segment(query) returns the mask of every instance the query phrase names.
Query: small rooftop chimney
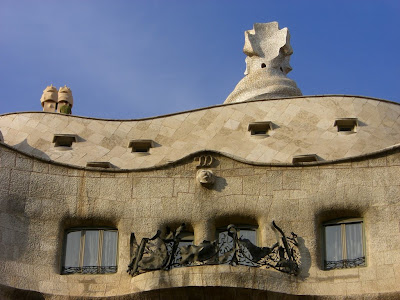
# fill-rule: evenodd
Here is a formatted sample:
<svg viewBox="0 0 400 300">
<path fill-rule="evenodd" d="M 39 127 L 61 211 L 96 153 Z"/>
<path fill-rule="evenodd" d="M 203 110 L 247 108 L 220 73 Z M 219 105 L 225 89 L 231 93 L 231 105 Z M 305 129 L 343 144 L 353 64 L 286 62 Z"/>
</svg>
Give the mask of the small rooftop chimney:
<svg viewBox="0 0 400 300">
<path fill-rule="evenodd" d="M 41 97 L 40 101 L 43 108 L 43 111 L 48 112 L 55 112 L 57 104 L 58 98 L 58 92 L 56 87 L 55 87 L 51 84 L 51 85 L 46 87 Z"/>
</svg>

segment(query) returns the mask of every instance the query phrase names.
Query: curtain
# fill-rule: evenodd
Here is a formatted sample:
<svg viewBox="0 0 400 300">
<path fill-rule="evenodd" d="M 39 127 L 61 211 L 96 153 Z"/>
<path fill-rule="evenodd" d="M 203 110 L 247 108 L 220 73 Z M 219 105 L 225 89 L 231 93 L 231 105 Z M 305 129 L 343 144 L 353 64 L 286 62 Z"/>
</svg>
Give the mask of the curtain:
<svg viewBox="0 0 400 300">
<path fill-rule="evenodd" d="M 83 267 L 88 266 L 98 266 L 98 255 L 99 235 L 99 231 L 97 230 L 86 230 L 85 235 L 84 257 L 83 262 Z"/>
<path fill-rule="evenodd" d="M 342 256 L 342 244 L 341 225 L 333 225 L 331 226 L 325 226 L 325 249 L 326 253 L 325 260 L 328 261 L 339 261 L 343 259 Z"/>
<path fill-rule="evenodd" d="M 72 232 L 69 232 L 66 237 L 66 241 L 65 256 L 64 266 L 65 268 L 74 267 L 79 267 L 80 242 L 81 236 L 81 231 L 76 231 Z"/>
<path fill-rule="evenodd" d="M 118 233 L 115 231 L 106 231 L 106 229 L 103 233 L 102 259 L 101 266 L 108 267 L 117 265 L 116 259 L 117 255 L 117 237 Z"/>
<path fill-rule="evenodd" d="M 354 223 L 352 224 L 347 224 L 345 225 L 346 237 L 347 259 L 354 259 L 358 258 L 363 257 L 363 251 L 362 230 L 362 223 Z"/>
</svg>

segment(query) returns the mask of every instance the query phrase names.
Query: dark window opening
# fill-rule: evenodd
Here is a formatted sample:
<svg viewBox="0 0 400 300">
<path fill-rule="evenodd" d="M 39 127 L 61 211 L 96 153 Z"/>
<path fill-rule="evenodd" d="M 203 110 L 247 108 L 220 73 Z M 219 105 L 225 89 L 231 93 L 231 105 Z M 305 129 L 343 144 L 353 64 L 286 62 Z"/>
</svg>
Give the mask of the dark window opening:
<svg viewBox="0 0 400 300">
<path fill-rule="evenodd" d="M 270 130 L 272 130 L 272 123 L 269 121 L 262 121 L 260 122 L 253 122 L 248 125 L 248 131 L 250 131 L 251 135 L 267 136 Z"/>
<path fill-rule="evenodd" d="M 348 131 L 353 131 L 353 128 L 351 127 L 346 127 L 338 126 L 338 131 L 340 132 L 341 131 L 345 131 L 350 132 Z"/>
<path fill-rule="evenodd" d="M 306 154 L 304 155 L 299 155 L 293 156 L 292 161 L 293 164 L 301 163 L 305 163 L 314 162 L 318 161 L 318 156 L 315 154 Z"/>
<path fill-rule="evenodd" d="M 150 148 L 153 148 L 154 146 L 154 142 L 151 140 L 131 140 L 129 143 L 128 147 L 131 148 L 132 148 L 132 152 L 141 153 L 145 153 L 149 152 Z"/>
<path fill-rule="evenodd" d="M 263 135 L 267 134 L 267 131 L 265 130 L 254 130 L 256 131 L 252 131 L 251 134 L 254 135 L 260 135 L 265 134 Z"/>
<path fill-rule="evenodd" d="M 149 150 L 149 148 L 132 148 L 132 152 L 148 152 Z"/>
<path fill-rule="evenodd" d="M 356 118 L 341 118 L 335 120 L 334 126 L 336 126 L 338 132 L 354 132 L 354 134 L 357 130 L 358 123 L 358 119 Z"/>
<path fill-rule="evenodd" d="M 72 143 L 77 142 L 77 136 L 73 134 L 55 134 L 53 138 L 53 142 L 55 145 L 55 147 L 71 147 L 72 145 Z"/>
</svg>

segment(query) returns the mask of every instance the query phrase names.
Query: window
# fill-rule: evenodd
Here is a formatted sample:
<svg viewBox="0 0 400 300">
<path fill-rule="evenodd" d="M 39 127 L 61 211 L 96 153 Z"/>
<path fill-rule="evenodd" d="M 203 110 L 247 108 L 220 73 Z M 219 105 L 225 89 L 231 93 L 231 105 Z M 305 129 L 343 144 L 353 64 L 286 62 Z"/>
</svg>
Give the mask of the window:
<svg viewBox="0 0 400 300">
<path fill-rule="evenodd" d="M 272 123 L 269 121 L 263 121 L 261 122 L 254 122 L 249 124 L 248 127 L 248 131 L 250 131 L 251 135 L 258 136 L 267 136 L 268 134 L 272 129 Z"/>
<path fill-rule="evenodd" d="M 111 168 L 114 166 L 109 162 L 87 162 L 86 165 L 86 167 L 100 168 L 109 169 L 107 168 Z"/>
<path fill-rule="evenodd" d="M 94 274 L 115 273 L 117 270 L 117 251 L 118 231 L 114 229 L 109 229 L 105 228 L 99 229 L 72 229 L 67 232 L 65 237 L 63 265 L 62 270 L 62 274 L 72 274 L 76 273 L 89 274 Z"/>
<path fill-rule="evenodd" d="M 231 252 L 230 256 L 226 258 L 225 263 L 230 263 L 233 256 L 232 250 L 233 250 L 235 246 L 234 244 L 233 237 L 229 236 L 227 227 L 222 227 L 217 229 L 218 242 L 219 250 L 219 256 L 225 256 Z M 236 228 L 238 239 L 247 239 L 253 244 L 257 246 L 258 243 L 257 238 L 257 226 L 247 225 L 239 225 L 235 224 L 234 227 Z M 250 266 L 255 265 L 251 261 L 252 257 L 249 251 L 245 247 L 241 247 L 241 252 L 243 256 L 240 260 L 240 264 Z"/>
<path fill-rule="evenodd" d="M 194 240 L 194 232 L 184 231 L 179 234 L 180 239 L 179 246 L 180 247 L 185 246 L 192 245 Z"/>
<path fill-rule="evenodd" d="M 237 231 L 238 235 L 239 238 L 243 239 L 247 239 L 255 245 L 257 245 L 257 226 L 247 225 L 236 225 L 237 224 L 234 225 Z M 233 240 L 228 234 L 228 232 L 227 227 L 222 227 L 217 229 L 219 244 L 226 243 L 230 245 L 231 246 L 233 246 Z"/>
<path fill-rule="evenodd" d="M 306 155 L 301 155 L 293 156 L 292 161 L 293 164 L 304 163 L 313 162 L 318 161 L 318 156 L 315 154 L 304 154 Z"/>
<path fill-rule="evenodd" d="M 53 143 L 55 143 L 55 147 L 71 147 L 74 142 L 76 143 L 78 140 L 76 135 L 74 134 L 55 134 L 53 137 Z"/>
<path fill-rule="evenodd" d="M 351 133 L 355 133 L 357 130 L 358 123 L 358 119 L 356 118 L 341 118 L 335 120 L 334 126 L 336 126 L 338 132 Z"/>
<path fill-rule="evenodd" d="M 194 233 L 190 231 L 180 231 L 179 236 L 178 234 L 179 242 L 176 246 L 176 250 L 174 258 L 171 264 L 174 267 L 182 267 L 183 265 L 181 264 L 182 256 L 182 247 L 187 247 L 185 246 L 193 245 L 194 237 Z M 173 238 L 173 234 L 176 233 L 176 230 L 172 231 L 167 226 L 167 233 L 168 233 L 164 241 L 167 241 L 167 244 L 171 242 Z"/>
<path fill-rule="evenodd" d="M 149 153 L 150 148 L 153 148 L 155 144 L 154 141 L 150 140 L 131 140 L 129 143 L 128 147 L 131 148 L 132 148 L 132 152 L 141 153 Z"/>
<path fill-rule="evenodd" d="M 365 246 L 363 224 L 362 220 L 358 219 L 344 219 L 325 223 L 323 226 L 325 251 L 324 262 L 324 266 L 325 270 L 328 270 L 340 268 L 348 268 L 360 266 L 365 266 Z"/>
</svg>

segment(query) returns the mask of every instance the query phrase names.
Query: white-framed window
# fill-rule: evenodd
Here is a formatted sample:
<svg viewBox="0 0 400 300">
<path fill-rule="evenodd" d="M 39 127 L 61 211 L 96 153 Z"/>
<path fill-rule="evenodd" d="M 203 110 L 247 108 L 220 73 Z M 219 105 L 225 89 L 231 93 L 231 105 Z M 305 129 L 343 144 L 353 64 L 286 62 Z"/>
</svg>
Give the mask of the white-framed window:
<svg viewBox="0 0 400 300">
<path fill-rule="evenodd" d="M 366 265 L 365 256 L 365 244 L 363 220 L 356 218 L 349 218 L 331 221 L 323 223 L 324 247 L 324 269 L 327 270 L 342 268 L 348 268 Z"/>
<path fill-rule="evenodd" d="M 115 273 L 117 270 L 118 231 L 116 229 L 106 228 L 74 228 L 66 231 L 64 243 L 64 251 L 62 269 L 61 274 L 73 274 L 77 273 L 86 274 L 96 274 Z"/>
</svg>

